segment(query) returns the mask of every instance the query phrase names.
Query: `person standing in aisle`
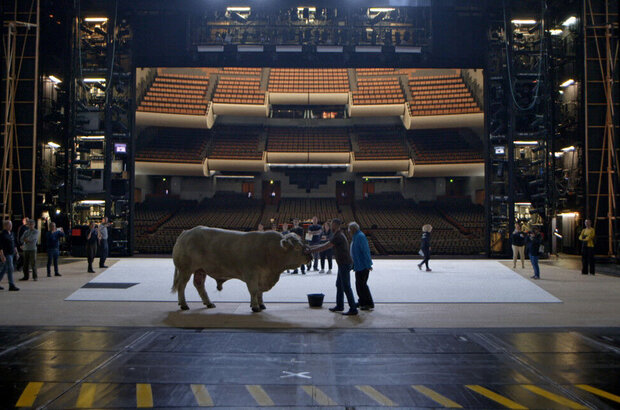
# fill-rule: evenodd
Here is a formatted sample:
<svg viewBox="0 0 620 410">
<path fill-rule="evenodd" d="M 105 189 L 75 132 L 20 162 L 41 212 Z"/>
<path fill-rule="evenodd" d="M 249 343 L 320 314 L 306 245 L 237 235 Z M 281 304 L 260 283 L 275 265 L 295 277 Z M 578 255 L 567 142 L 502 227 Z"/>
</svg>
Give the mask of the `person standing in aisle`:
<svg viewBox="0 0 620 410">
<path fill-rule="evenodd" d="M 29 280 L 29 270 L 32 269 L 32 276 L 34 281 L 38 281 L 37 269 L 36 265 L 37 247 L 39 232 L 35 227 L 35 221 L 31 219 L 28 219 L 27 224 L 27 229 L 22 232 L 20 240 L 23 245 L 23 255 L 24 259 L 23 266 L 23 276 L 19 281 L 25 281 Z"/>
<path fill-rule="evenodd" d="M 47 252 L 48 256 L 47 267 L 47 277 L 51 277 L 51 269 L 52 261 L 54 266 L 55 276 L 63 276 L 59 273 L 58 264 L 59 250 L 60 242 L 60 238 L 65 236 L 62 227 L 57 229 L 56 225 L 53 221 L 50 225 L 50 231 L 47 232 Z"/>
<path fill-rule="evenodd" d="M 349 306 L 349 310 L 342 314 L 348 316 L 358 315 L 358 311 L 354 295 L 351 288 L 350 279 L 350 274 L 352 262 L 349 246 L 347 238 L 341 228 L 341 221 L 338 219 L 333 219 L 331 225 L 333 236 L 330 242 L 323 245 L 319 245 L 310 248 L 312 252 L 321 252 L 330 248 L 334 249 L 335 258 L 338 265 L 338 272 L 336 284 L 337 291 L 336 300 L 336 306 L 328 309 L 333 312 L 340 312 L 344 311 L 344 296 L 346 295 Z"/>
<path fill-rule="evenodd" d="M 348 226 L 352 237 L 350 250 L 353 263 L 353 269 L 355 273 L 356 282 L 355 284 L 361 310 L 370 310 L 374 309 L 374 302 L 369 288 L 367 284 L 370 272 L 373 264 L 367 238 L 356 222 L 350 222 Z"/>
<path fill-rule="evenodd" d="M 313 216 L 312 220 L 312 224 L 308 228 L 308 235 L 311 235 L 310 246 L 314 246 L 319 244 L 321 240 L 321 229 L 322 231 L 321 225 L 318 224 L 318 216 Z M 318 271 L 319 253 L 315 252 L 313 255 L 313 260 L 307 266 L 308 270 L 310 270 L 310 267 L 313 266 L 314 271 Z"/>
<path fill-rule="evenodd" d="M 99 239 L 100 253 L 99 268 L 107 268 L 105 262 L 108 256 L 109 252 L 109 247 L 108 240 L 109 236 L 108 229 L 109 223 L 107 217 L 104 217 L 99 227 Z"/>
<path fill-rule="evenodd" d="M 591 220 L 587 219 L 584 221 L 585 227 L 581 232 L 578 239 L 582 242 L 582 274 L 586 276 L 589 272 L 591 275 L 595 275 L 595 256 L 594 254 L 595 246 L 594 242 L 595 238 L 595 231 L 592 225 Z"/>
</svg>

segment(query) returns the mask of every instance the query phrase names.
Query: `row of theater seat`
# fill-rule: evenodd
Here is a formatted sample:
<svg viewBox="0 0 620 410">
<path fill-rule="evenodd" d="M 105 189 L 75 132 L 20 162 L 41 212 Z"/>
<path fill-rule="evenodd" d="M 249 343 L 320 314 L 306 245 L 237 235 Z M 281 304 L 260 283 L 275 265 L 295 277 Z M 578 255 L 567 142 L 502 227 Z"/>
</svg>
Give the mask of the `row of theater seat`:
<svg viewBox="0 0 620 410">
<path fill-rule="evenodd" d="M 264 105 L 265 100 L 265 93 L 260 91 L 260 79 L 249 79 L 246 77 L 221 77 L 217 85 L 213 98 L 214 103 L 250 104 Z"/>
<path fill-rule="evenodd" d="M 214 132 L 214 137 L 207 156 L 214 159 L 234 159 L 257 160 L 262 159 L 263 153 L 258 149 L 259 137 L 256 130 L 245 128 L 217 128 Z"/>
<path fill-rule="evenodd" d="M 150 137 L 146 137 L 138 142 L 138 147 L 136 155 L 136 161 L 174 162 L 187 163 L 202 163 L 202 156 L 208 141 L 204 136 L 191 130 L 181 130 L 165 131 L 165 128 L 161 135 L 159 134 Z"/>
<path fill-rule="evenodd" d="M 377 160 L 382 159 L 391 160 L 408 159 L 409 155 L 402 137 L 392 134 L 386 129 L 378 129 L 374 132 L 371 131 L 366 133 L 358 132 L 358 146 L 359 150 L 355 152 L 355 158 L 359 160 Z"/>
<path fill-rule="evenodd" d="M 292 129 L 273 128 L 268 129 L 267 150 L 274 152 L 349 152 L 351 149 L 349 141 L 349 137 L 346 130 L 325 128 L 318 129 L 290 128 Z"/>
<path fill-rule="evenodd" d="M 300 69 L 272 68 L 270 74 L 268 84 L 268 89 L 270 92 L 293 93 L 345 93 L 349 91 L 349 83 L 347 69 Z"/>
<path fill-rule="evenodd" d="M 447 115 L 477 113 L 482 111 L 475 101 L 473 96 L 459 75 L 430 76 L 422 77 L 417 77 L 410 74 L 409 81 L 409 85 L 412 95 L 409 108 L 411 116 L 441 115 Z"/>
<path fill-rule="evenodd" d="M 358 105 L 401 104 L 405 102 L 403 92 L 398 79 L 389 77 L 387 78 L 358 78 L 357 84 L 358 90 L 352 92 L 353 104 Z"/>
<path fill-rule="evenodd" d="M 208 86 L 208 77 L 204 77 L 192 75 L 176 74 L 164 74 L 161 69 L 158 69 L 158 73 L 153 83 L 147 91 L 138 108 L 138 111 L 190 115 L 205 115 L 207 108 L 206 93 Z"/>
<path fill-rule="evenodd" d="M 408 134 L 408 141 L 413 150 L 414 159 L 417 164 L 462 163 L 483 162 L 482 153 L 482 146 L 471 146 L 464 137 L 460 135 L 458 130 L 451 130 L 422 130 L 410 131 Z M 476 140 L 475 135 L 470 139 Z"/>
</svg>

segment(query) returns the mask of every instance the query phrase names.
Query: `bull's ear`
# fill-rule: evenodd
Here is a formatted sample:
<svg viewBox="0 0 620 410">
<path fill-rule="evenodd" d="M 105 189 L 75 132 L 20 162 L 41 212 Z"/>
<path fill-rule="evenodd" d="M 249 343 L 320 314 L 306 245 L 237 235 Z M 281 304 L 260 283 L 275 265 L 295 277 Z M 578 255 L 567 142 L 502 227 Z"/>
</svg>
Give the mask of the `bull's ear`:
<svg viewBox="0 0 620 410">
<path fill-rule="evenodd" d="M 282 238 L 280 242 L 280 246 L 285 249 L 290 249 L 292 245 L 290 241 L 286 238 Z"/>
</svg>

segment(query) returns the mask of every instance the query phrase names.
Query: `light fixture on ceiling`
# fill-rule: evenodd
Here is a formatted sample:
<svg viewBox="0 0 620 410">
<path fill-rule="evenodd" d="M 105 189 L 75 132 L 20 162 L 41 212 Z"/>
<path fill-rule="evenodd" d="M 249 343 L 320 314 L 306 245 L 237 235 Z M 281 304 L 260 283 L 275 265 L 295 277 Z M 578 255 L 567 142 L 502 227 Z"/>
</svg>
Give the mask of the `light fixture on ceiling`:
<svg viewBox="0 0 620 410">
<path fill-rule="evenodd" d="M 97 23 L 101 23 L 109 21 L 107 17 L 90 17 L 83 20 L 86 22 Z"/>
<path fill-rule="evenodd" d="M 560 87 L 565 88 L 576 83 L 575 82 L 573 79 L 569 79 L 567 80 L 561 84 L 560 83 Z"/>
<path fill-rule="evenodd" d="M 576 23 L 577 23 L 577 19 L 575 16 L 571 16 L 565 20 L 562 24 L 563 26 L 567 27 L 572 25 Z"/>
<path fill-rule="evenodd" d="M 536 20 L 528 19 L 516 19 L 511 21 L 513 22 L 511 23 L 518 25 L 533 25 L 537 23 L 537 21 Z"/>
<path fill-rule="evenodd" d="M 49 78 L 49 79 L 52 83 L 57 84 L 61 83 L 62 81 L 58 78 L 53 75 L 51 75 L 47 77 Z"/>
</svg>

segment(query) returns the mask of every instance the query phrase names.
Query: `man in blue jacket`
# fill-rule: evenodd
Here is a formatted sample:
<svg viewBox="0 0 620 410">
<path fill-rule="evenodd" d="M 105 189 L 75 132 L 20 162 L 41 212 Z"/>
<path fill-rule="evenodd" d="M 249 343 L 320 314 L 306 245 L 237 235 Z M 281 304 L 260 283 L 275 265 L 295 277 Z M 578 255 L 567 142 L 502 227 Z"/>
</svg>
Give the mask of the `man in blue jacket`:
<svg viewBox="0 0 620 410">
<path fill-rule="evenodd" d="M 370 310 L 374 309 L 374 302 L 369 288 L 367 284 L 369 273 L 372 269 L 372 260 L 367 238 L 356 222 L 350 222 L 348 227 L 352 237 L 351 247 L 350 251 L 353 262 L 353 270 L 355 271 L 356 283 L 356 289 L 359 299 L 360 310 Z"/>
</svg>

